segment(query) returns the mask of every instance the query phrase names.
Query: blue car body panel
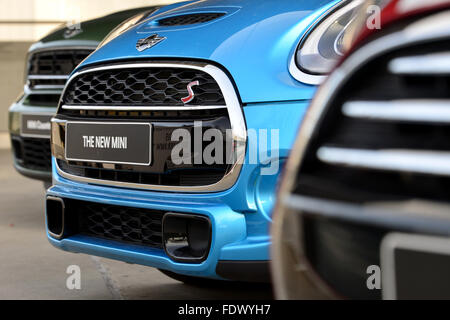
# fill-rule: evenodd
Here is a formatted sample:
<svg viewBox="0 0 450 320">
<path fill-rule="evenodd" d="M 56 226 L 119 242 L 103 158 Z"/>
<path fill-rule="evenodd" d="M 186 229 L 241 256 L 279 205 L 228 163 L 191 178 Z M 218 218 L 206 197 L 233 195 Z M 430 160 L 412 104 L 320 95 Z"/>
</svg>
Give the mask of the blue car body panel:
<svg viewBox="0 0 450 320">
<path fill-rule="evenodd" d="M 270 139 L 267 150 L 259 149 L 259 164 L 249 164 L 249 140 L 245 161 L 238 179 L 234 186 L 222 192 L 194 194 L 137 190 L 86 184 L 68 180 L 59 175 L 53 158 L 53 175 L 54 185 L 47 193 L 51 196 L 124 206 L 145 208 L 185 213 L 201 214 L 209 217 L 212 223 L 212 240 L 210 252 L 206 260 L 198 264 L 179 263 L 169 259 L 163 250 L 150 249 L 77 235 L 61 240 L 48 237 L 53 245 L 64 250 L 86 253 L 164 269 L 183 274 L 203 277 L 218 278 L 215 269 L 218 261 L 225 260 L 237 261 L 260 260 L 269 260 L 271 212 L 275 201 L 277 183 L 280 177 L 282 167 L 291 149 L 299 126 L 306 112 L 316 87 L 298 82 L 289 74 L 288 65 L 299 41 L 312 23 L 337 1 L 323 0 L 285 1 L 198 1 L 180 5 L 141 24 L 121 35 L 95 52 L 73 72 L 90 66 L 117 61 L 163 59 L 201 60 L 216 64 L 228 72 L 235 83 L 242 102 L 247 129 L 257 130 L 278 130 L 279 146 L 271 146 Z M 162 28 L 154 24 L 154 20 L 177 13 L 209 11 L 213 9 L 230 13 L 214 21 L 200 25 Z M 154 33 L 166 37 L 166 40 L 143 52 L 138 52 L 135 47 L 137 41 Z M 261 168 L 270 165 L 272 160 L 281 167 L 276 175 L 261 175 Z"/>
<path fill-rule="evenodd" d="M 300 39 L 311 25 L 338 0 L 309 0 L 295 1 L 289 0 L 271 1 L 249 0 L 244 1 L 234 0 L 223 0 L 221 1 L 201 1 L 188 4 L 155 16 L 152 20 L 143 23 L 115 39 L 89 57 L 80 67 L 117 60 L 131 59 L 168 58 L 197 59 L 210 61 L 222 66 L 231 74 L 243 103 L 298 100 L 311 99 L 316 87 L 298 82 L 290 74 L 288 68 L 290 60 Z M 195 13 L 204 11 L 221 11 L 231 13 L 208 23 L 191 26 L 162 27 L 153 25 L 152 21 L 175 14 Z M 148 50 L 139 53 L 134 48 L 137 41 L 154 33 L 167 39 Z"/>
</svg>

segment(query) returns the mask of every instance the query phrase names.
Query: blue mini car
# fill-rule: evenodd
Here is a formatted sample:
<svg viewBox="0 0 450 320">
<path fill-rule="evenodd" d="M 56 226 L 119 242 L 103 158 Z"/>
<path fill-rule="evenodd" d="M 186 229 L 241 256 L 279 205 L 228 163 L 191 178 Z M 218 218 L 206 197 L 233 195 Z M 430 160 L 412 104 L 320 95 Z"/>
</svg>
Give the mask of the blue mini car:
<svg viewBox="0 0 450 320">
<path fill-rule="evenodd" d="M 74 71 L 68 81 L 52 124 L 53 187 L 48 190 L 46 212 L 48 238 L 55 247 L 68 251 L 100 256 L 153 267 L 184 281 L 200 278 L 258 282 L 268 280 L 271 213 L 281 170 L 293 144 L 297 131 L 316 88 L 345 49 L 346 28 L 359 1 L 314 0 L 240 1 L 188 1 L 173 5 L 105 43 Z"/>
</svg>

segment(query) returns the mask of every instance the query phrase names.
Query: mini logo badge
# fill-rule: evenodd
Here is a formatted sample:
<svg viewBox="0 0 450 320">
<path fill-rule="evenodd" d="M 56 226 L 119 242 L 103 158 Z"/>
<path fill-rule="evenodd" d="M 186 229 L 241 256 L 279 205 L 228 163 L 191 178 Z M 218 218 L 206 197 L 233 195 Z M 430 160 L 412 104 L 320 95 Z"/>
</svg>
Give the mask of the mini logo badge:
<svg viewBox="0 0 450 320">
<path fill-rule="evenodd" d="M 193 86 L 197 86 L 200 84 L 199 81 L 192 81 L 194 82 L 190 82 L 187 86 L 187 90 L 189 94 L 187 97 L 181 98 L 181 101 L 185 104 L 189 103 L 194 99 L 195 95 L 192 88 Z"/>
<path fill-rule="evenodd" d="M 136 45 L 136 49 L 140 52 L 141 52 L 152 47 L 166 39 L 166 37 L 159 37 L 158 34 L 154 34 L 146 38 L 138 40 L 138 41 Z"/>
<path fill-rule="evenodd" d="M 65 30 L 63 35 L 65 39 L 69 39 L 74 37 L 82 33 L 83 31 L 80 23 L 76 23 L 74 24 L 68 24 L 66 30 Z"/>
</svg>

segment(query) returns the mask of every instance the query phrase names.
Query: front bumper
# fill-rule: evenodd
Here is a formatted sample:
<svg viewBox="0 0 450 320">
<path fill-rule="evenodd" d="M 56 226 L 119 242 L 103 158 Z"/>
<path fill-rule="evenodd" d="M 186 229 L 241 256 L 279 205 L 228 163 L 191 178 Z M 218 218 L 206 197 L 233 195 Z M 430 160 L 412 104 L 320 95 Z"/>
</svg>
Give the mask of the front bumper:
<svg viewBox="0 0 450 320">
<path fill-rule="evenodd" d="M 29 178 L 35 179 L 47 182 L 51 181 L 52 177 L 50 155 L 50 141 L 49 137 L 26 138 L 21 135 L 21 116 L 24 114 L 47 115 L 56 113 L 56 108 L 49 106 L 37 106 L 26 104 L 26 96 L 20 98 L 17 102 L 13 103 L 9 109 L 9 131 L 11 139 L 13 151 L 13 161 L 15 169 L 21 174 Z M 28 164 L 22 157 L 24 154 L 28 154 L 32 161 L 34 163 L 33 157 L 36 157 L 38 164 Z M 24 139 L 35 140 L 35 143 L 30 142 L 24 143 Z M 43 163 L 43 159 L 48 159 L 48 163 Z M 31 151 L 29 147 L 31 143 L 33 146 Z"/>
<path fill-rule="evenodd" d="M 236 184 L 228 190 L 213 193 L 199 194 L 159 192 L 87 184 L 66 179 L 57 173 L 55 158 L 53 161 L 54 186 L 48 190 L 47 196 L 58 197 L 121 206 L 204 215 L 210 219 L 212 227 L 212 235 L 210 251 L 206 260 L 197 264 L 179 263 L 170 259 L 163 250 L 150 249 L 81 235 L 74 235 L 58 241 L 48 234 L 49 241 L 56 247 L 67 251 L 84 253 L 163 269 L 177 273 L 193 276 L 224 279 L 245 280 L 236 270 L 242 270 L 241 275 L 252 270 L 262 277 L 268 277 L 267 264 L 270 259 L 269 253 L 270 241 L 269 230 L 277 183 L 283 163 L 290 151 L 299 125 L 310 101 L 299 102 L 258 104 L 244 107 L 247 128 L 257 130 L 279 130 L 279 143 L 270 145 L 265 152 L 261 152 L 258 164 L 250 164 L 248 154 Z M 272 159 L 280 165 L 277 174 L 264 176 L 260 174 L 261 168 L 269 166 Z"/>
<path fill-rule="evenodd" d="M 426 201 L 396 201 L 361 204 L 304 196 L 291 196 L 286 203 L 287 209 L 278 223 L 282 227 L 278 230 L 276 249 L 281 253 L 274 269 L 280 286 L 279 294 L 288 299 L 334 298 L 357 299 L 425 299 L 440 299 L 448 297 L 448 284 L 443 272 L 439 273 L 450 260 L 436 262 L 436 257 L 450 256 L 448 251 L 450 222 L 446 206 Z M 378 289 L 369 286 L 373 266 L 381 268 L 382 284 Z M 424 284 L 437 273 L 442 279 L 436 283 L 447 283 L 447 288 L 440 291 Z M 403 292 L 400 296 L 395 296 L 397 282 L 391 279 L 399 273 L 403 278 L 402 286 Z M 400 253 L 403 261 L 414 261 L 399 271 L 393 257 Z M 444 291 L 446 296 L 438 295 Z M 445 249 L 439 243 L 445 243 Z"/>
<path fill-rule="evenodd" d="M 88 201 L 95 199 L 95 202 L 128 207 L 134 207 L 183 213 L 200 214 L 209 218 L 212 225 L 212 235 L 211 248 L 206 260 L 197 264 L 175 262 L 166 255 L 164 250 L 140 247 L 97 238 L 90 237 L 79 234 L 60 240 L 56 240 L 49 235 L 50 242 L 56 247 L 68 251 L 84 253 L 158 268 L 188 275 L 216 278 L 216 267 L 219 260 L 246 260 L 249 256 L 259 260 L 268 260 L 269 237 L 247 237 L 247 227 L 245 215 L 233 210 L 225 204 L 211 201 L 208 197 L 199 197 L 195 202 L 184 199 L 177 195 L 173 195 L 162 201 L 162 197 L 152 197 L 142 192 L 127 190 L 126 192 L 116 189 L 93 186 L 80 186 L 76 188 L 60 185 L 56 185 L 49 190 L 47 194 L 49 196 Z"/>
</svg>

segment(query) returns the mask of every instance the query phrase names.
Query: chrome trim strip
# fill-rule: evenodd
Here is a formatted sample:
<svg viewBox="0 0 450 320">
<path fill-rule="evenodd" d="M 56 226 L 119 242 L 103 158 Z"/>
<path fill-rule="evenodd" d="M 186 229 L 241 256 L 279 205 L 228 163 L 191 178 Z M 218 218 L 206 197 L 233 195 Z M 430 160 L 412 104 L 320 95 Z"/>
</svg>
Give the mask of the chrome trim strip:
<svg viewBox="0 0 450 320">
<path fill-rule="evenodd" d="M 59 88 L 48 88 L 40 90 L 36 90 L 35 88 L 29 88 L 26 84 L 24 87 L 24 94 L 28 96 L 28 95 L 32 95 L 51 94 L 60 96 L 63 89 L 63 87 Z"/>
<path fill-rule="evenodd" d="M 56 79 L 63 80 L 67 80 L 69 77 L 69 75 L 30 75 L 29 74 L 28 79 L 33 80 L 52 80 Z"/>
<path fill-rule="evenodd" d="M 56 89 L 63 90 L 65 86 L 65 85 L 38 85 L 31 87 L 36 90 L 58 90 Z"/>
<path fill-rule="evenodd" d="M 236 161 L 228 173 L 218 182 L 212 185 L 187 187 L 173 186 L 149 185 L 132 183 L 101 180 L 76 176 L 67 173 L 61 170 L 56 161 L 56 167 L 58 174 L 64 178 L 84 183 L 88 183 L 108 186 L 112 186 L 159 191 L 200 193 L 203 192 L 218 192 L 226 190 L 232 187 L 236 182 L 240 174 L 245 157 L 247 137 L 246 125 L 241 106 L 233 85 L 227 74 L 217 67 L 206 63 L 200 63 L 194 62 L 190 63 L 176 62 L 151 62 L 147 63 L 134 63 L 113 65 L 109 66 L 95 67 L 75 72 L 69 79 L 61 97 L 63 97 L 70 83 L 79 76 L 86 73 L 109 70 L 128 68 L 182 68 L 198 70 L 208 73 L 217 83 L 223 94 L 231 125 L 233 141 L 234 140 Z M 52 122 L 65 122 L 64 120 L 53 118 Z M 62 109 L 61 101 L 57 113 Z"/>
<path fill-rule="evenodd" d="M 450 100 L 395 100 L 393 101 L 351 101 L 344 103 L 342 110 L 343 114 L 348 117 L 369 119 L 402 121 L 417 122 L 450 123 Z"/>
<path fill-rule="evenodd" d="M 112 111 L 119 110 L 123 111 L 126 110 L 134 111 L 145 110 L 173 111 L 186 110 L 202 110 L 221 109 L 225 109 L 228 107 L 224 105 L 218 106 L 197 106 L 193 105 L 183 106 L 86 106 L 78 105 L 74 106 L 68 105 L 64 105 L 60 108 L 67 110 L 108 110 Z"/>
<path fill-rule="evenodd" d="M 414 230 L 418 229 L 424 233 L 429 232 L 435 234 L 448 235 L 448 231 L 450 227 L 450 218 L 448 214 L 449 206 L 447 205 L 440 206 L 435 203 L 429 202 L 424 202 L 425 207 L 432 208 L 423 212 L 414 211 L 410 209 L 409 201 L 401 201 L 390 203 L 379 203 L 375 202 L 366 204 L 357 204 L 340 201 L 329 200 L 292 194 L 285 199 L 283 203 L 288 208 L 298 213 L 305 213 L 317 217 L 321 217 L 329 219 L 339 219 L 350 222 L 387 228 Z M 434 210 L 436 206 L 439 206 L 438 210 Z"/>
<path fill-rule="evenodd" d="M 419 56 L 414 56 L 402 57 L 396 58 L 390 61 L 388 65 L 388 69 L 391 73 L 395 74 L 404 75 L 412 75 L 416 74 L 421 75 L 446 75 L 450 74 L 450 52 L 444 52 L 440 53 L 430 54 Z"/>
<path fill-rule="evenodd" d="M 398 150 L 400 149 L 382 150 L 370 150 L 328 147 L 320 147 L 317 152 L 317 156 L 322 162 L 334 165 L 340 165 L 360 168 L 418 173 L 427 174 L 450 176 L 450 152 L 432 151 Z"/>
</svg>

